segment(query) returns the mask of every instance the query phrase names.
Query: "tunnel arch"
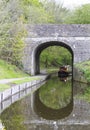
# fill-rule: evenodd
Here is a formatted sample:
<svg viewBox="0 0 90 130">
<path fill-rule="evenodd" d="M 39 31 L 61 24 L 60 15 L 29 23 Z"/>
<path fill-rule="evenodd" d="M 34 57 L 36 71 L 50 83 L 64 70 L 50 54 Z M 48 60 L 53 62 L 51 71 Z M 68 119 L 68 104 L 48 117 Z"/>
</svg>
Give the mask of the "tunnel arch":
<svg viewBox="0 0 90 130">
<path fill-rule="evenodd" d="M 68 45 L 63 42 L 57 41 L 47 41 L 49 42 L 45 42 L 41 44 L 37 45 L 37 46 L 34 50 L 32 56 L 33 54 L 32 62 L 32 66 L 31 75 L 41 74 L 40 73 L 40 62 L 39 61 L 41 52 L 48 47 L 53 46 L 60 46 L 65 48 L 71 53 L 72 57 L 72 64 L 74 60 L 74 54 L 72 48 Z"/>
</svg>

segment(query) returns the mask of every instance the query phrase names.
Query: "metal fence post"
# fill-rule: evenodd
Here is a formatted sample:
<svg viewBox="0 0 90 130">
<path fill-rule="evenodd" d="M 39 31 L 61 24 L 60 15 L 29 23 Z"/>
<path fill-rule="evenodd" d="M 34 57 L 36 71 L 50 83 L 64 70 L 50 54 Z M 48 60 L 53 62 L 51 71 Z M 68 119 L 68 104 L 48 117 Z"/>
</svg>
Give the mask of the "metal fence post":
<svg viewBox="0 0 90 130">
<path fill-rule="evenodd" d="M 27 94 L 27 82 L 25 85 L 25 94 Z"/>
<path fill-rule="evenodd" d="M 37 81 L 36 79 L 35 90 L 37 89 Z"/>
<path fill-rule="evenodd" d="M 1 93 L 1 110 L 3 110 L 3 93 Z"/>
<path fill-rule="evenodd" d="M 12 87 L 11 89 L 11 105 L 12 103 Z"/>
<path fill-rule="evenodd" d="M 19 100 L 20 98 L 20 85 L 18 86 L 19 92 Z"/>
</svg>

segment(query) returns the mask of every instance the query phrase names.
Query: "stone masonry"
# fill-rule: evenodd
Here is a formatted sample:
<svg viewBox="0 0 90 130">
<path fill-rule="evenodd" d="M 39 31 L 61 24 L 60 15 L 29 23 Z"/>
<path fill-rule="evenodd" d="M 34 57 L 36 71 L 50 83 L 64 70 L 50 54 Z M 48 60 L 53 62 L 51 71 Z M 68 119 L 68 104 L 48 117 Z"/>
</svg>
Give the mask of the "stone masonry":
<svg viewBox="0 0 90 130">
<path fill-rule="evenodd" d="M 39 57 L 41 52 L 46 48 L 50 46 L 62 46 L 68 49 L 71 53 L 73 57 L 74 61 L 74 63 L 79 62 L 85 61 L 90 59 L 90 24 L 68 24 L 66 25 L 62 24 L 58 25 L 50 24 L 41 24 L 39 25 L 26 25 L 27 30 L 28 32 L 28 36 L 24 39 L 25 41 L 25 45 L 26 45 L 24 53 L 23 62 L 24 70 L 32 75 L 39 73 Z"/>
</svg>

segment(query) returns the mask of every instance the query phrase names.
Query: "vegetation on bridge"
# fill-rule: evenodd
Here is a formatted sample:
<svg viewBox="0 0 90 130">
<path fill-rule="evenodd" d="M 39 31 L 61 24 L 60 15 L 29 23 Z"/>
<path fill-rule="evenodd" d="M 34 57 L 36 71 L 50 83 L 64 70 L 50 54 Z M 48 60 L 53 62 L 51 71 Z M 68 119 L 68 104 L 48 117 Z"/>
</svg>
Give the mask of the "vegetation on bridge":
<svg viewBox="0 0 90 130">
<path fill-rule="evenodd" d="M 87 4 L 77 8 L 71 11 L 67 9 L 61 4 L 56 4 L 54 0 L 42 0 L 42 2 L 41 2 L 38 0 L 1 0 L 0 3 L 0 59 L 6 60 L 6 61 L 19 67 L 20 68 L 22 68 L 22 59 L 24 46 L 23 37 L 26 37 L 27 33 L 26 29 L 25 28 L 25 24 L 29 24 L 48 23 L 54 23 L 52 24 L 61 23 L 68 23 L 68 24 L 72 23 L 89 24 L 90 22 L 90 4 Z M 70 61 L 69 52 L 64 50 L 62 49 L 64 48 L 60 48 L 60 51 L 57 51 L 57 47 L 51 48 L 53 47 L 49 48 L 41 54 L 41 66 L 47 66 L 45 67 L 52 66 L 50 67 L 55 66 L 63 64 L 68 64 Z M 53 56 L 54 54 L 54 58 Z M 48 55 L 48 59 L 47 57 Z"/>
<path fill-rule="evenodd" d="M 52 23 L 53 21 L 53 20 L 52 16 L 49 16 L 49 15 L 45 10 L 42 5 L 38 0 L 5 0 L 1 0 L 0 3 L 0 58 L 6 60 L 6 61 L 16 65 L 20 68 L 22 68 L 22 60 L 24 44 L 23 39 L 27 34 L 27 32 L 25 28 L 25 24 L 28 23 L 30 24 L 35 23 Z"/>
<path fill-rule="evenodd" d="M 0 0 L 0 79 L 7 78 L 25 77 L 29 75 L 24 73 L 17 68 L 15 67 L 17 66 L 21 69 L 23 68 L 22 64 L 23 50 L 25 46 L 23 39 L 23 37 L 26 37 L 27 33 L 25 26 L 25 24 L 36 24 L 40 23 L 40 24 L 44 23 L 61 24 L 90 24 L 90 4 L 87 4 L 70 11 L 62 6 L 64 5 L 57 5 L 54 0 L 44 0 L 41 2 L 38 0 Z M 50 47 L 45 50 L 41 55 L 41 67 L 56 67 L 60 65 L 67 64 L 71 64 L 71 54 L 65 49 L 61 47 Z M 19 116 L 18 115 L 16 119 L 14 117 L 7 112 L 5 116 L 5 119 L 2 115 L 3 122 L 5 125 L 9 122 L 5 122 L 9 116 L 11 118 L 11 122 L 9 128 L 5 128 L 7 129 L 11 128 L 12 129 L 22 129 L 24 130 L 26 128 L 23 126 L 21 126 L 21 124 L 23 117 Z M 90 84 L 90 61 L 86 61 L 88 62 L 81 63 L 76 66 L 77 67 L 82 70 L 84 74 L 87 79 L 87 80 Z M 89 85 L 81 97 L 89 101 L 90 101 L 90 85 Z M 11 87 L 7 85 L 2 85 L 0 89 L 0 91 L 9 87 Z M 12 127 L 12 122 L 15 122 L 17 128 Z M 18 111 L 16 112 L 20 113 L 20 109 L 18 104 Z M 10 110 L 11 114 L 15 112 Z M 65 93 L 67 93 L 68 89 L 67 89 Z M 64 92 L 64 88 L 62 88 L 63 90 Z"/>
<path fill-rule="evenodd" d="M 27 33 L 26 29 L 25 28 L 25 24 L 29 24 L 48 23 L 52 23 L 54 24 L 59 23 L 57 24 L 66 23 L 90 23 L 90 4 L 84 5 L 75 9 L 76 10 L 71 11 L 67 9 L 61 4 L 58 5 L 54 0 L 42 0 L 42 2 L 41 2 L 38 0 L 1 0 L 0 3 L 0 58 L 5 60 L 11 63 L 12 64 L 14 64 L 20 68 L 22 68 L 22 59 L 24 46 L 23 37 L 26 37 Z M 48 53 L 49 55 L 49 52 Z"/>
</svg>

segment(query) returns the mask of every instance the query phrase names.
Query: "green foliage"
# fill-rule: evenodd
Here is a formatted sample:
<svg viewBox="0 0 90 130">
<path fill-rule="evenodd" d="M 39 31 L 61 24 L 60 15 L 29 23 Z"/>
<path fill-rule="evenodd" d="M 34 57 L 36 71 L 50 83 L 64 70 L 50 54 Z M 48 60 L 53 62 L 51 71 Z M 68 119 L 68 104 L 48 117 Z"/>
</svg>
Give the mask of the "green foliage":
<svg viewBox="0 0 90 130">
<path fill-rule="evenodd" d="M 75 24 L 90 24 L 90 4 L 84 4 L 86 5 L 82 5 L 82 6 L 75 9 L 69 16 L 66 20 L 66 23 Z"/>
<path fill-rule="evenodd" d="M 86 89 L 84 93 L 83 98 L 89 102 L 90 102 L 90 84 L 87 89 Z"/>
<path fill-rule="evenodd" d="M 40 2 L 37 0 L 19 0 L 23 2 L 23 4 L 28 6 L 29 5 L 35 6 L 38 7 L 40 6 Z"/>
<path fill-rule="evenodd" d="M 81 63 L 76 64 L 76 67 L 80 69 L 83 73 L 88 82 L 90 82 L 90 70 L 89 72 L 90 68 L 90 61 L 86 61 Z"/>
<path fill-rule="evenodd" d="M 51 15 L 50 16 L 48 12 L 47 14 L 47 12 L 43 7 L 41 3 L 37 0 L 30 0 L 26 1 L 25 0 L 21 1 L 21 8 L 23 12 L 24 17 L 26 21 L 26 23 L 32 24 L 35 23 L 35 24 L 38 23 L 52 23 L 53 21 L 53 19 Z"/>
<path fill-rule="evenodd" d="M 69 12 L 69 10 L 62 6 L 64 5 L 60 3 L 61 4 L 57 4 L 55 0 L 43 0 L 42 5 L 43 3 L 43 6 L 49 15 L 53 17 L 54 23 L 64 23 L 65 20 Z"/>
<path fill-rule="evenodd" d="M 50 46 L 52 47 L 49 47 L 46 49 L 41 53 L 40 58 L 41 67 L 46 67 L 44 68 L 53 67 L 58 67 L 62 65 L 67 65 L 67 64 L 71 65 L 72 63 L 72 55 L 71 54 L 66 48 L 62 47 L 54 46 Z"/>
<path fill-rule="evenodd" d="M 77 96 L 77 97 L 87 101 L 90 102 L 90 70 L 89 72 L 90 68 L 90 60 L 88 61 L 87 61 L 80 63 L 76 64 L 75 67 L 77 67 L 82 73 L 83 71 L 83 75 L 86 79 L 89 85 L 87 85 L 86 90 L 85 88 L 84 92 Z"/>
<path fill-rule="evenodd" d="M 18 4 L 18 0 L 12 0 L 14 1 L 8 0 L 10 1 L 4 1 L 1 3 L 0 4 L 2 5 L 0 11 L 1 18 L 0 21 L 0 28 L 1 26 L 0 35 L 0 58 L 12 63 L 13 64 L 17 65 L 17 66 L 21 67 L 21 61 L 23 54 L 21 54 L 23 51 L 24 46 L 24 42 L 20 39 L 25 36 L 25 31 L 23 22 L 24 20 L 20 17 L 22 16 L 20 10 L 20 6 Z"/>
<path fill-rule="evenodd" d="M 39 93 L 40 98 L 44 105 L 46 105 L 48 107 L 55 109 L 59 109 L 64 107 L 68 105 L 66 104 L 69 104 L 71 100 L 72 96 L 72 90 L 71 81 L 67 81 L 67 83 L 63 82 L 60 82 L 60 79 L 56 77 L 51 78 L 53 79 L 49 79 L 49 81 L 47 81 L 47 83 L 40 88 Z"/>
<path fill-rule="evenodd" d="M 24 46 L 23 37 L 26 37 L 25 23 L 33 24 L 44 23 L 65 23 L 65 19 L 66 19 L 69 12 L 66 8 L 64 8 L 62 4 L 58 5 L 56 4 L 55 0 L 44 0 L 41 2 L 38 0 L 2 0 L 0 3 L 0 58 L 12 63 L 22 68 L 22 62 L 23 52 Z M 46 67 L 51 65 L 56 66 L 62 64 L 66 64 L 70 63 L 71 58 L 69 58 L 69 52 L 67 55 L 67 52 L 61 49 L 63 51 L 60 53 L 56 52 L 56 49 L 50 49 L 50 50 L 52 54 L 49 54 L 49 50 L 48 52 L 47 50 L 48 56 L 45 51 L 41 56 L 41 61 L 43 65 L 44 63 Z M 90 4 L 86 4 L 88 5 L 84 5 L 78 8 L 73 12 L 72 11 L 72 15 L 70 14 L 68 19 L 67 19 L 66 23 L 90 23 Z M 53 59 L 53 52 L 55 52 L 54 56 L 56 56 Z M 57 56 L 58 54 L 58 58 Z"/>
<path fill-rule="evenodd" d="M 9 86 L 11 85 L 6 84 L 0 84 L 0 92 L 1 92 L 11 87 Z"/>
<path fill-rule="evenodd" d="M 33 80 L 37 80 L 41 78 L 35 77 L 31 77 L 27 74 L 23 72 L 14 65 L 10 65 L 12 64 L 6 62 L 2 60 L 0 60 L 0 79 L 4 79 L 15 78 L 21 78 L 17 80 L 19 81 L 15 80 L 10 82 L 11 83 L 5 84 L 0 84 L 0 92 L 5 90 L 6 89 L 10 88 L 12 85 L 26 83 L 24 82 L 29 82 Z"/>
<path fill-rule="evenodd" d="M 9 78 L 18 78 L 28 76 L 28 75 L 23 72 L 14 65 L 10 65 L 12 64 L 6 62 L 2 60 L 0 60 L 0 79 Z"/>
<path fill-rule="evenodd" d="M 49 15 L 43 7 L 41 3 L 37 0 L 4 0 L 0 2 L 0 58 L 5 60 L 11 63 L 16 65 L 20 68 L 22 68 L 22 61 L 24 45 L 23 37 L 26 37 L 26 34 L 25 23 L 33 24 L 34 23 L 46 23 L 50 22 L 53 23 L 53 19 L 52 16 Z"/>
<path fill-rule="evenodd" d="M 85 101 L 89 102 L 90 104 L 90 85 L 87 85 L 87 86 L 83 92 L 84 93 L 80 93 L 76 95 L 76 98 L 83 99 Z"/>
<path fill-rule="evenodd" d="M 10 40 L 9 45 L 10 43 L 9 53 L 10 57 L 9 56 L 10 59 L 8 60 L 12 62 L 10 63 L 17 65 L 19 68 L 22 67 L 22 61 L 23 51 L 25 46 L 24 42 L 22 38 L 26 36 L 26 34 L 27 34 L 25 29 L 24 28 L 22 22 L 21 25 L 18 21 L 18 23 L 15 23 L 12 28 L 11 32 L 12 36 L 12 38 L 10 38 Z M 20 29 L 19 27 L 20 25 Z"/>
<path fill-rule="evenodd" d="M 28 82 L 35 80 L 39 80 L 41 78 L 35 77 L 24 77 L 24 78 L 20 80 L 16 80 L 9 83 L 9 85 L 16 84 L 20 84 Z"/>
<path fill-rule="evenodd" d="M 15 103 L 10 107 L 3 112 L 0 117 L 2 121 L 2 123 L 4 126 L 6 130 L 26 130 L 26 128 L 24 124 L 23 125 L 24 117 L 23 113 L 24 109 L 23 111 L 24 107 L 18 102 Z M 20 109 L 23 108 L 22 110 Z"/>
</svg>

